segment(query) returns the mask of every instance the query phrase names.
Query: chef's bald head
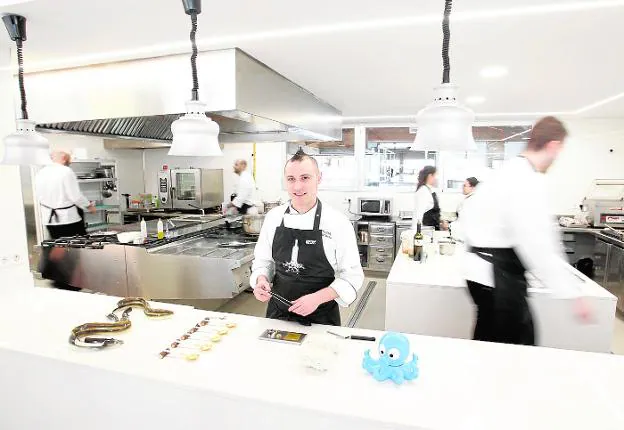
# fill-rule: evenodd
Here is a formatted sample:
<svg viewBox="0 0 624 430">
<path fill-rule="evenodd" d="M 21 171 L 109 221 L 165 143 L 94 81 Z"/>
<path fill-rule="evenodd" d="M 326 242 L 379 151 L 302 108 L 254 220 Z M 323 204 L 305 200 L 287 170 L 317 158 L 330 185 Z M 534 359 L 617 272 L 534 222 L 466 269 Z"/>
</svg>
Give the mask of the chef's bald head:
<svg viewBox="0 0 624 430">
<path fill-rule="evenodd" d="M 313 164 L 317 174 L 321 173 L 320 172 L 318 165 L 318 164 L 315 158 L 305 153 L 302 148 L 299 148 L 299 149 L 287 162 L 285 166 L 285 170 L 290 163 L 294 163 L 296 162 L 300 163 L 305 161 L 308 160 Z"/>
<path fill-rule="evenodd" d="M 237 159 L 234 164 L 233 168 L 235 173 L 238 174 L 242 173 L 247 167 L 247 161 L 243 159 Z"/>
<path fill-rule="evenodd" d="M 51 154 L 51 158 L 53 162 L 67 166 L 69 166 L 71 162 L 71 156 L 69 152 L 62 150 L 54 150 Z"/>
</svg>

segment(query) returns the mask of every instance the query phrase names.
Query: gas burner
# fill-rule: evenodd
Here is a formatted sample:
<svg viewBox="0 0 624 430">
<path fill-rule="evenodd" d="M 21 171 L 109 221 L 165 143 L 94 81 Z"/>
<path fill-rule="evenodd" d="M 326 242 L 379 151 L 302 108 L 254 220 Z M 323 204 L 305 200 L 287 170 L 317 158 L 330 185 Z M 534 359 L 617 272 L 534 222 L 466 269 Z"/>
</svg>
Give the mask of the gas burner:
<svg viewBox="0 0 624 430">
<path fill-rule="evenodd" d="M 43 241 L 41 245 L 46 248 L 53 247 L 78 248 L 99 249 L 103 249 L 105 244 L 118 243 L 116 236 L 99 236 L 83 235 L 85 236 L 77 235 L 79 236 L 65 237 L 57 239 L 47 240 Z"/>
</svg>

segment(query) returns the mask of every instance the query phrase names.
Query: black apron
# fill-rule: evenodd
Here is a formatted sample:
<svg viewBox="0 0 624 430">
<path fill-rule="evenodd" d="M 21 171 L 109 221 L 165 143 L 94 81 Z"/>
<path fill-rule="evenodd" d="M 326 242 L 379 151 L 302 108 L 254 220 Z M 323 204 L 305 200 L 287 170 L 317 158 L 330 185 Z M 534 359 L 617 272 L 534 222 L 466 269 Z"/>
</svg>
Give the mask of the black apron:
<svg viewBox="0 0 624 430">
<path fill-rule="evenodd" d="M 432 226 L 436 230 L 440 230 L 441 215 L 441 211 L 436 193 L 431 191 L 431 190 L 428 186 L 427 188 L 430 192 L 433 199 L 434 207 L 428 211 L 424 213 L 423 218 L 422 224 L 425 226 Z"/>
<path fill-rule="evenodd" d="M 53 208 L 43 204 L 44 203 L 40 203 L 40 205 L 46 208 L 51 210 L 50 215 L 48 220 L 48 224 L 51 224 L 53 220 L 58 221 L 59 220 L 57 211 L 60 210 L 66 210 L 75 207 L 77 208 L 79 216 L 83 219 L 84 219 L 84 212 L 74 204 L 73 204 L 69 206 L 57 208 Z"/>
<path fill-rule="evenodd" d="M 321 202 L 317 201 L 313 230 L 299 230 L 284 227 L 284 219 L 276 229 L 272 246 L 272 257 L 275 263 L 275 274 L 272 290 L 291 302 L 305 295 L 312 294 L 329 286 L 335 279 L 335 273 L 325 254 L 322 233 L 319 227 L 322 210 Z M 288 307 L 272 297 L 268 304 L 266 318 L 297 321 L 307 325 L 313 323 L 340 326 L 341 322 L 339 308 L 335 300 L 320 305 L 316 311 L 306 317 L 299 316 L 288 311 Z M 293 253 L 294 246 L 298 247 L 298 252 Z M 290 207 L 284 212 L 290 213 Z"/>
<path fill-rule="evenodd" d="M 240 208 L 239 208 L 235 206 L 239 214 L 247 214 L 249 208 L 252 206 L 245 203 L 243 203 Z M 236 198 L 237 194 L 236 193 L 232 193 L 230 197 L 230 201 L 232 201 Z"/>
<path fill-rule="evenodd" d="M 491 294 L 491 308 L 487 314 L 479 312 L 477 318 L 487 319 L 487 321 L 477 321 L 477 326 L 481 326 L 481 340 L 503 343 L 523 345 L 535 345 L 535 334 L 532 316 L 527 300 L 527 282 L 525 276 L 526 270 L 513 248 L 487 248 L 469 247 L 468 251 L 475 254 L 493 265 L 494 285 L 493 289 L 473 283 L 482 287 L 482 294 L 489 290 Z M 470 293 L 475 297 L 472 288 Z"/>
</svg>

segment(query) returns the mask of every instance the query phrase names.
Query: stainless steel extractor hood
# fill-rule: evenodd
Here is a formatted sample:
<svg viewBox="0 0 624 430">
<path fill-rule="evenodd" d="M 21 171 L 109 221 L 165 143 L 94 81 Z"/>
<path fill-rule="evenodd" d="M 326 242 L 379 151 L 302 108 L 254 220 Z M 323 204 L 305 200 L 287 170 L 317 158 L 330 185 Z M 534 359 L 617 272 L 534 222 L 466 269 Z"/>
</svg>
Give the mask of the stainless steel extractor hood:
<svg viewBox="0 0 624 430">
<path fill-rule="evenodd" d="M 172 138 L 170 124 L 185 112 L 185 103 L 190 97 L 190 69 L 188 55 L 173 55 L 154 58 L 37 73 L 28 76 L 30 113 L 39 121 L 37 129 L 42 132 L 60 132 L 111 138 L 109 146 L 117 148 L 139 148 L 168 146 Z M 283 141 L 329 141 L 341 139 L 341 112 L 239 49 L 200 52 L 197 61 L 200 74 L 200 99 L 207 104 L 208 115 L 219 124 L 221 143 Z"/>
</svg>

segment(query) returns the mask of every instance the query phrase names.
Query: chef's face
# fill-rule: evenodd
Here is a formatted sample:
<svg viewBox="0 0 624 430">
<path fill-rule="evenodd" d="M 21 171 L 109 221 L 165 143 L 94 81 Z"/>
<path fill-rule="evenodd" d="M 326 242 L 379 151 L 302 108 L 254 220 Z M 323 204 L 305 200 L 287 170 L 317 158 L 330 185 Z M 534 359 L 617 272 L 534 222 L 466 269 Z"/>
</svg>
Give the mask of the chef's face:
<svg viewBox="0 0 624 430">
<path fill-rule="evenodd" d="M 301 161 L 292 161 L 288 162 L 285 168 L 285 174 L 287 190 L 292 201 L 293 205 L 300 207 L 311 207 L 316 203 L 318 191 L 318 186 L 321 180 L 321 175 L 316 164 L 308 157 Z"/>
<path fill-rule="evenodd" d="M 234 173 L 239 174 L 244 171 L 246 166 L 242 163 L 238 161 L 236 161 L 233 167 Z"/>
<path fill-rule="evenodd" d="M 463 188 L 463 194 L 466 195 L 467 195 L 473 192 L 474 188 L 472 187 L 468 181 L 464 181 Z"/>
<path fill-rule="evenodd" d="M 544 153 L 544 160 L 543 171 L 546 172 L 552 165 L 559 155 L 562 149 L 563 149 L 564 141 L 551 141 L 546 144 L 543 151 Z"/>
<path fill-rule="evenodd" d="M 437 174 L 435 173 L 428 175 L 426 182 L 427 184 L 428 185 L 432 187 L 437 187 Z"/>
</svg>

